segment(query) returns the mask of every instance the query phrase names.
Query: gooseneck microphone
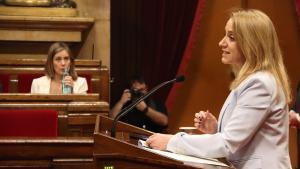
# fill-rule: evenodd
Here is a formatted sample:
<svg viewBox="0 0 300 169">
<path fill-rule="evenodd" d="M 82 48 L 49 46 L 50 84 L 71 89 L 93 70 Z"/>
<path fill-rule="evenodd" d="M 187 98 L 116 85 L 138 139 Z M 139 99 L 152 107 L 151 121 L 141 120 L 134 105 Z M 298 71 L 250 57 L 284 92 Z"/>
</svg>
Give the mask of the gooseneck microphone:
<svg viewBox="0 0 300 169">
<path fill-rule="evenodd" d="M 182 75 L 168 81 L 166 81 L 158 85 L 151 90 L 147 93 L 141 96 L 136 100 L 126 107 L 121 110 L 119 114 L 115 117 L 112 124 L 111 133 L 111 137 L 115 137 L 116 131 L 116 125 L 118 120 L 125 115 L 131 110 L 138 104 L 147 98 L 151 95 L 156 91 L 162 87 L 168 84 L 175 82 L 181 82 L 185 80 L 185 77 Z"/>
</svg>

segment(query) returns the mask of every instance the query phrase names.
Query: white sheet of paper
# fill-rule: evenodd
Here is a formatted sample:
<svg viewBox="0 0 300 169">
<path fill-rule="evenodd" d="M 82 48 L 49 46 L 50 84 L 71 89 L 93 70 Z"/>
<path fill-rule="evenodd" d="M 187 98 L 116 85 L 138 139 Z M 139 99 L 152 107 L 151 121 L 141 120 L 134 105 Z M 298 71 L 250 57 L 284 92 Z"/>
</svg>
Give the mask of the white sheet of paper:
<svg viewBox="0 0 300 169">
<path fill-rule="evenodd" d="M 138 146 L 146 150 L 163 156 L 180 161 L 184 162 L 183 163 L 188 165 L 197 166 L 197 164 L 207 164 L 220 166 L 229 167 L 229 166 L 221 162 L 216 159 L 210 158 L 202 158 L 185 155 L 173 153 L 172 152 L 157 150 L 149 148 L 145 141 L 141 140 L 138 141 Z"/>
</svg>

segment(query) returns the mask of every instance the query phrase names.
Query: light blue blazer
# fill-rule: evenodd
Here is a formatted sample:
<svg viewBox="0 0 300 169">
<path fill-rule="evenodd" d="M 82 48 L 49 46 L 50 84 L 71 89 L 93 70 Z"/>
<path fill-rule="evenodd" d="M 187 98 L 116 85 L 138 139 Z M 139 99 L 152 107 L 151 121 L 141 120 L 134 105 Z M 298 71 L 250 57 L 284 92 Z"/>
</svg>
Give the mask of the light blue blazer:
<svg viewBox="0 0 300 169">
<path fill-rule="evenodd" d="M 47 76 L 42 76 L 42 77 L 34 79 L 31 86 L 31 93 L 40 94 L 48 94 L 50 93 L 50 89 L 51 79 Z M 78 77 L 76 81 L 74 81 L 73 92 L 75 94 L 83 94 L 87 93 L 88 87 L 86 79 L 82 77 Z"/>
<path fill-rule="evenodd" d="M 285 96 L 272 75 L 266 72 L 258 72 L 251 75 L 240 84 L 236 89 L 232 90 L 225 102 L 221 110 L 218 121 L 218 132 L 214 134 L 193 135 L 189 135 L 185 133 L 178 133 L 171 138 L 167 146 L 167 150 L 178 153 L 202 157 L 220 158 L 225 157 L 238 169 L 287 169 L 291 168 L 288 146 L 289 130 L 288 107 Z"/>
</svg>

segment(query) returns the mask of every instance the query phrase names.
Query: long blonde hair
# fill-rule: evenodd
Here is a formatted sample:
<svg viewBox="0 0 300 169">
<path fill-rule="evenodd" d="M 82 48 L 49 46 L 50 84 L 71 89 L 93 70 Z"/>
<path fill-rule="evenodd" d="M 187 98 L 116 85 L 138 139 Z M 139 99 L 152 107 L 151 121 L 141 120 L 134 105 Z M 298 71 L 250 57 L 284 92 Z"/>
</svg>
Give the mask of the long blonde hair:
<svg viewBox="0 0 300 169">
<path fill-rule="evenodd" d="M 283 62 L 282 54 L 281 50 L 279 46 L 278 38 L 273 24 L 269 17 L 264 13 L 258 10 L 251 9 L 249 10 L 239 10 L 232 12 L 230 17 L 233 22 L 233 32 L 237 42 L 245 58 L 245 62 L 241 69 L 236 73 L 236 78 L 231 84 L 230 88 L 231 90 L 235 88 L 244 80 L 251 74 L 258 71 L 266 71 L 272 73 L 274 76 L 279 87 L 281 87 L 286 97 L 287 103 L 291 101 L 291 93 L 288 76 Z"/>
</svg>

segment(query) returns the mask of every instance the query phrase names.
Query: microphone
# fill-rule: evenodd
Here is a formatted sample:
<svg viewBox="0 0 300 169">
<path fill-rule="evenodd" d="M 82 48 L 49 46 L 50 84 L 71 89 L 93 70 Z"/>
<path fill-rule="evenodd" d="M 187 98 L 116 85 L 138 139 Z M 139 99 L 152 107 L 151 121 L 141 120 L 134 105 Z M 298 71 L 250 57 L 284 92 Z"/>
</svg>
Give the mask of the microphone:
<svg viewBox="0 0 300 169">
<path fill-rule="evenodd" d="M 158 85 L 151 90 L 147 93 L 141 96 L 136 100 L 133 102 L 128 106 L 121 110 L 119 114 L 114 118 L 111 130 L 111 137 L 115 137 L 116 131 L 116 125 L 118 120 L 125 115 L 131 110 L 138 104 L 142 101 L 149 97 L 149 96 L 162 87 L 168 84 L 175 82 L 181 82 L 185 80 L 185 77 L 182 75 L 168 81 L 166 81 Z"/>
</svg>

